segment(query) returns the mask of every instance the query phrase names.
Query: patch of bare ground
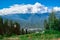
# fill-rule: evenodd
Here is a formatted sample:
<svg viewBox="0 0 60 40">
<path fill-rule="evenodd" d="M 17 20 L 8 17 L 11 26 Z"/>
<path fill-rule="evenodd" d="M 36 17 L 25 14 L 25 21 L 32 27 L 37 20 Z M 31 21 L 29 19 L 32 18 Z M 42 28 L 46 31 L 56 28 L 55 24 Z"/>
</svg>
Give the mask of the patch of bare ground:
<svg viewBox="0 0 60 40">
<path fill-rule="evenodd" d="M 60 38 L 52 38 L 54 39 L 49 39 L 52 40 L 60 40 Z"/>
<path fill-rule="evenodd" d="M 19 38 L 17 37 L 15 38 L 4 38 L 4 40 L 19 40 Z"/>
</svg>

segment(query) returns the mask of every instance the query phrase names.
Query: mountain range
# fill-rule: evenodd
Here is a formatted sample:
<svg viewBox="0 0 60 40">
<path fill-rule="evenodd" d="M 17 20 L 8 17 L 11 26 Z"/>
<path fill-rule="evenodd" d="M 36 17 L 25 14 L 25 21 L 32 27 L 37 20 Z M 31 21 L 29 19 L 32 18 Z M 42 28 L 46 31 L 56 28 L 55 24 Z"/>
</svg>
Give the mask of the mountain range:
<svg viewBox="0 0 60 40">
<path fill-rule="evenodd" d="M 26 28 L 24 29 L 31 28 L 39 28 L 43 29 L 44 28 L 44 24 L 43 26 L 44 23 L 44 20 L 47 19 L 48 19 L 50 13 L 41 13 L 43 14 L 39 13 L 34 13 L 36 14 L 29 13 L 21 14 L 23 13 L 17 14 L 19 13 L 15 14 L 5 15 L 2 15 L 2 17 L 10 20 L 16 21 L 20 23 L 21 28 Z M 58 12 L 57 11 L 56 16 L 60 18 L 60 12 Z"/>
</svg>

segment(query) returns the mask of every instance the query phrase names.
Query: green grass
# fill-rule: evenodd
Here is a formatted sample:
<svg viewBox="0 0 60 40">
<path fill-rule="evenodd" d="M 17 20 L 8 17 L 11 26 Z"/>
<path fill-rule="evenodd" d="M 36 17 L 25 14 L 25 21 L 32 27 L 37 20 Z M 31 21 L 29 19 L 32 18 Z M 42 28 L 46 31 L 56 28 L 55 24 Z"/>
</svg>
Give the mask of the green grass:
<svg viewBox="0 0 60 40">
<path fill-rule="evenodd" d="M 38 33 L 27 34 L 23 35 L 19 35 L 8 37 L 4 37 L 3 40 L 10 40 L 11 38 L 15 40 L 18 40 L 16 39 L 21 40 L 50 40 L 55 39 L 53 40 L 57 39 L 56 40 L 59 38 L 60 38 L 60 32 L 56 31 L 52 32 L 54 31 L 49 32 L 51 31 L 46 31 L 44 34 Z"/>
</svg>

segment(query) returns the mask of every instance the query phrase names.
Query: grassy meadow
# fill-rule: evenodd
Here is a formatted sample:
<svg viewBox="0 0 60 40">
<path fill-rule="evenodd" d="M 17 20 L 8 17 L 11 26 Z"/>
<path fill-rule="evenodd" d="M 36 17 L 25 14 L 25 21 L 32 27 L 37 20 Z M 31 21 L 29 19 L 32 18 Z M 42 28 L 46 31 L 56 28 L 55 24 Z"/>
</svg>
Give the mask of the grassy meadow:
<svg viewBox="0 0 60 40">
<path fill-rule="evenodd" d="M 1 40 L 60 40 L 60 32 L 56 31 L 52 32 L 54 31 L 48 31 L 44 33 L 35 33 L 22 35 L 14 35 L 10 37 L 3 37 L 3 39 L 0 39 Z"/>
</svg>

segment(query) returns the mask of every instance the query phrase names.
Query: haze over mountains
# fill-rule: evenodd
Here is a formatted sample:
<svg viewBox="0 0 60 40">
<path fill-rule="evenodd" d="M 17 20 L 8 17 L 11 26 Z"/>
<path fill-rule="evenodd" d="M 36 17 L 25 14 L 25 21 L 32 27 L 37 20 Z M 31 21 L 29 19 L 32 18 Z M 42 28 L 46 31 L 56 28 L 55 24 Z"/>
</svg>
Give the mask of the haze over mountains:
<svg viewBox="0 0 60 40">
<path fill-rule="evenodd" d="M 4 15 L 1 17 L 6 18 L 10 20 L 16 21 L 20 23 L 21 28 L 26 28 L 24 29 L 29 28 L 39 28 L 43 29 L 44 28 L 44 24 L 43 26 L 45 18 L 47 20 L 49 16 L 50 13 L 45 13 L 41 14 L 37 13 L 34 14 L 28 13 L 24 14 L 16 14 Z M 60 18 L 60 12 L 57 12 L 56 15 L 57 18 Z"/>
<path fill-rule="evenodd" d="M 43 24 L 44 20 L 48 18 L 49 14 L 47 13 L 41 14 L 35 13 L 37 14 L 32 14 L 28 13 L 30 14 L 27 13 L 25 14 L 16 14 L 4 15 L 1 17 L 11 20 L 16 21 L 20 23 L 21 28 L 26 28 L 24 29 L 29 28 L 43 28 Z"/>
</svg>

